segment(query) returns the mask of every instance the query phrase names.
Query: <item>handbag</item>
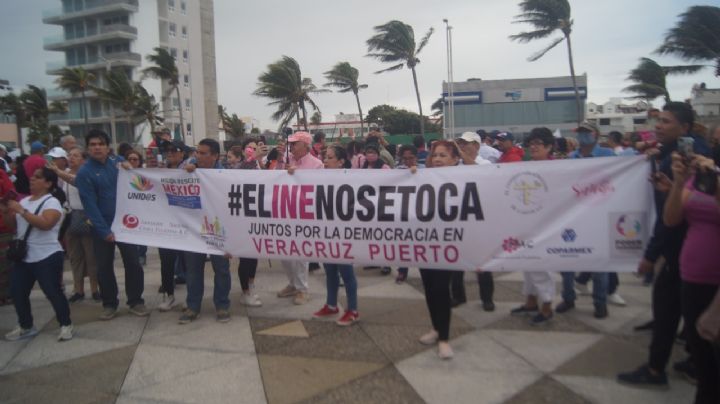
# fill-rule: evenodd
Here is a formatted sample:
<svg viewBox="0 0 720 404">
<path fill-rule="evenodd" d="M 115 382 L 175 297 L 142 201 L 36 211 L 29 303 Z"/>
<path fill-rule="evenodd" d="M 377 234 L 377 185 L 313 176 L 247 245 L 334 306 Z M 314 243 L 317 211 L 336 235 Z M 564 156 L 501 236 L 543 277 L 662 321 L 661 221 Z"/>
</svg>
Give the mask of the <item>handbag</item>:
<svg viewBox="0 0 720 404">
<path fill-rule="evenodd" d="M 70 220 L 69 225 L 67 231 L 70 235 L 75 236 L 86 236 L 91 235 L 92 231 L 92 225 L 83 210 L 73 210 L 70 214 Z"/>
<path fill-rule="evenodd" d="M 10 242 L 6 257 L 10 260 L 16 263 L 22 262 L 26 258 L 28 251 L 28 247 L 27 240 L 29 236 L 32 227 L 28 221 L 28 227 L 22 239 L 15 239 Z M 48 200 L 53 196 L 50 196 L 41 202 L 33 214 L 37 215 L 44 204 Z"/>
</svg>

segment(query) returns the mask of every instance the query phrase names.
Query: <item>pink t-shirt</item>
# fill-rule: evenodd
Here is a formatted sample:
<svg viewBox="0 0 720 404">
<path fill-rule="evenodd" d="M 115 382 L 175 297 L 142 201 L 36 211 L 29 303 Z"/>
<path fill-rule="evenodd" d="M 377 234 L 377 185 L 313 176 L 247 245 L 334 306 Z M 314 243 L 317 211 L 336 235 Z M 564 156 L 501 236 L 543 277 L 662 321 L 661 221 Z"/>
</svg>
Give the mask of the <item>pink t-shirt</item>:
<svg viewBox="0 0 720 404">
<path fill-rule="evenodd" d="M 680 259 L 681 280 L 693 283 L 716 285 L 720 285 L 720 214 L 715 197 L 695 190 L 691 181 L 687 188 L 691 191 L 690 196 L 683 207 L 685 217 L 689 226 L 682 249 Z"/>
<path fill-rule="evenodd" d="M 289 157 L 290 162 L 289 166 L 293 166 L 297 169 L 320 169 L 324 168 L 324 163 L 309 153 L 304 156 L 298 160 L 295 159 L 291 153 Z M 277 168 L 281 169 L 286 168 L 285 164 L 278 164 Z"/>
</svg>

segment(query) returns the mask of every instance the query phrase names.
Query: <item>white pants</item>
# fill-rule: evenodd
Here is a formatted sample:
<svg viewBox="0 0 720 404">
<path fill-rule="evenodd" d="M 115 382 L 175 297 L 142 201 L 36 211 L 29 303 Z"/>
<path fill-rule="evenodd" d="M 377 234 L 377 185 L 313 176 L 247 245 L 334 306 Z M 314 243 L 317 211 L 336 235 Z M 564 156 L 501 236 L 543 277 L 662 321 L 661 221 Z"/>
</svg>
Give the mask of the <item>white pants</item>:
<svg viewBox="0 0 720 404">
<path fill-rule="evenodd" d="M 527 296 L 531 295 L 536 296 L 541 303 L 547 303 L 552 302 L 556 292 L 555 282 L 552 273 L 547 271 L 542 272 L 524 272 L 523 294 Z"/>
<path fill-rule="evenodd" d="M 281 260 L 280 262 L 285 272 L 288 279 L 289 285 L 294 287 L 295 289 L 306 293 L 308 289 L 308 263 L 297 261 L 291 261 Z"/>
</svg>

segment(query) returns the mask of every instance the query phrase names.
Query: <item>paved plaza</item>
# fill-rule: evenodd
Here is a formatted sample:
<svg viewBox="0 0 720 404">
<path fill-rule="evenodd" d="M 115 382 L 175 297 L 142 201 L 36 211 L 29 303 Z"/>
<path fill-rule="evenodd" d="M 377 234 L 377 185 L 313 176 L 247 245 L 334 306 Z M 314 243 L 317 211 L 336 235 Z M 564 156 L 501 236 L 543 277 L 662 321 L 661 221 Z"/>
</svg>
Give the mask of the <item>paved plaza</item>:
<svg viewBox="0 0 720 404">
<path fill-rule="evenodd" d="M 577 310 L 555 317 L 549 326 L 531 327 L 527 318 L 511 317 L 508 311 L 523 302 L 521 273 L 495 274 L 495 313 L 481 310 L 474 273 L 465 274 L 469 302 L 452 311 L 451 342 L 456 358 L 442 362 L 431 347 L 421 345 L 416 339 L 431 328 L 418 271 L 411 268 L 407 284 L 395 285 L 393 276 L 358 268 L 360 323 L 344 329 L 332 321 L 312 319 L 312 314 L 324 304 L 325 276 L 321 269 L 310 276 L 311 300 L 307 305 L 293 306 L 291 299 L 276 299 L 275 292 L 287 284 L 279 263 L 261 259 L 255 284 L 264 306 L 249 309 L 240 304 L 240 288 L 234 268 L 230 323 L 216 323 L 212 297 L 212 270 L 206 266 L 205 298 L 200 319 L 188 325 L 177 324 L 180 310 L 164 313 L 155 310 L 145 319 L 131 315 L 122 306 L 118 317 L 106 323 L 97 319 L 102 307 L 90 299 L 70 305 L 76 332 L 74 340 L 57 343 L 58 328 L 51 307 L 37 287 L 32 294 L 35 325 L 42 332 L 34 339 L 16 342 L 0 341 L 0 403 L 385 403 L 568 403 L 635 404 L 690 403 L 695 388 L 670 370 L 670 391 L 660 391 L 629 388 L 615 383 L 615 374 L 641 364 L 646 359 L 649 334 L 633 332 L 633 327 L 650 319 L 650 290 L 631 274 L 621 275 L 620 293 L 628 302 L 628 307 L 610 307 L 609 319 L 593 319 L 591 296 L 579 296 Z M 145 297 L 148 308 L 154 308 L 161 302 L 159 261 L 155 249 L 151 247 L 145 277 Z M 4 334 L 16 325 L 16 316 L 12 306 L 0 307 L 0 332 Z M 124 279 L 118 258 L 116 269 L 124 301 Z M 185 286 L 179 286 L 175 296 L 184 303 Z M 673 360 L 683 358 L 682 346 L 677 345 Z M 66 268 L 65 285 L 71 289 L 72 275 Z"/>
</svg>

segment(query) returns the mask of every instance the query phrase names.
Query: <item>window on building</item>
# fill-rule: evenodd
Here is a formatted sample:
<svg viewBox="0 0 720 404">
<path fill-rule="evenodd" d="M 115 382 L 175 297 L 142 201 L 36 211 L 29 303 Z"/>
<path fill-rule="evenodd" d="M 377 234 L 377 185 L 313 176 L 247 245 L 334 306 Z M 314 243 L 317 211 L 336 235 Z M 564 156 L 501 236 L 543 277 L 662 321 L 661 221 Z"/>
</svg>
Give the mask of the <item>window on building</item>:
<svg viewBox="0 0 720 404">
<path fill-rule="evenodd" d="M 634 117 L 633 122 L 636 125 L 640 125 L 648 123 L 646 118 L 635 118 Z"/>
<path fill-rule="evenodd" d="M 610 125 L 610 118 L 600 118 L 599 121 L 599 125 L 604 126 L 606 126 Z"/>
<path fill-rule="evenodd" d="M 188 50 L 183 50 L 183 62 L 186 63 L 188 62 L 188 54 L 189 54 Z"/>
<path fill-rule="evenodd" d="M 177 49 L 175 48 L 170 48 L 170 54 L 174 59 L 177 63 Z"/>
<path fill-rule="evenodd" d="M 191 104 L 190 99 L 185 99 L 185 109 L 186 111 L 190 111 L 191 109 Z"/>
<path fill-rule="evenodd" d="M 170 12 L 174 12 L 175 8 L 175 0 L 168 0 L 168 9 Z"/>
<path fill-rule="evenodd" d="M 187 5 L 185 1 L 181 1 L 180 4 L 181 12 L 184 16 L 186 13 L 187 9 Z"/>
<path fill-rule="evenodd" d="M 178 98 L 174 97 L 172 99 L 172 109 L 175 110 L 179 110 L 180 106 L 180 103 Z"/>
<path fill-rule="evenodd" d="M 175 37 L 176 35 L 176 24 L 174 23 L 169 23 L 168 28 L 170 37 Z"/>
<path fill-rule="evenodd" d="M 191 129 L 192 127 L 191 123 L 187 123 L 186 126 L 187 130 L 185 131 L 189 134 L 191 133 Z"/>
<path fill-rule="evenodd" d="M 186 26 L 182 26 L 181 30 L 182 36 L 183 39 L 187 39 L 188 35 L 187 32 L 187 28 Z"/>
<path fill-rule="evenodd" d="M 105 46 L 104 51 L 105 54 L 118 53 L 125 52 L 129 52 L 129 43 L 117 43 L 115 44 L 110 44 Z"/>
<path fill-rule="evenodd" d="M 184 75 L 184 81 L 183 79 L 184 85 L 184 87 L 189 87 L 189 75 Z"/>
</svg>

